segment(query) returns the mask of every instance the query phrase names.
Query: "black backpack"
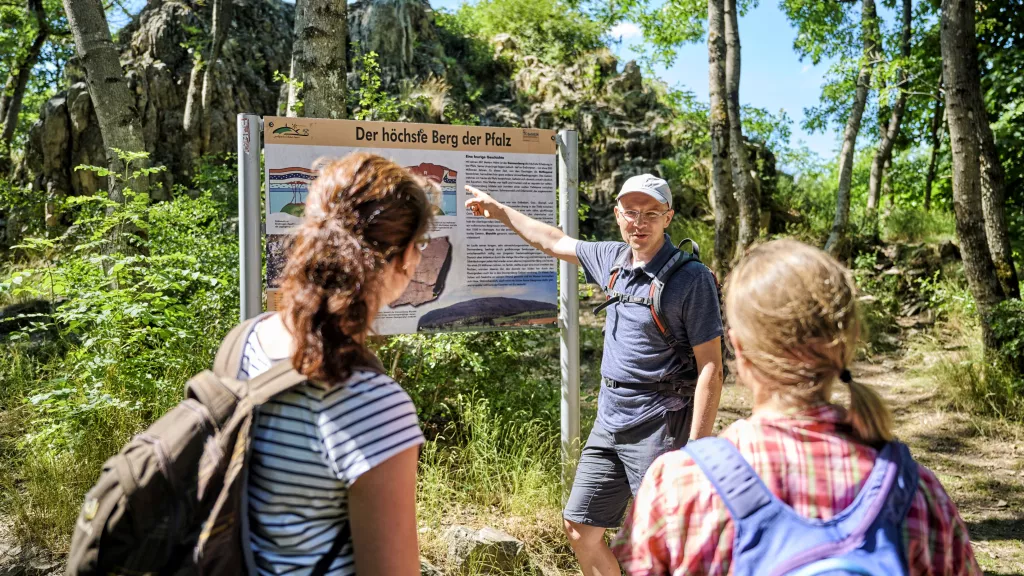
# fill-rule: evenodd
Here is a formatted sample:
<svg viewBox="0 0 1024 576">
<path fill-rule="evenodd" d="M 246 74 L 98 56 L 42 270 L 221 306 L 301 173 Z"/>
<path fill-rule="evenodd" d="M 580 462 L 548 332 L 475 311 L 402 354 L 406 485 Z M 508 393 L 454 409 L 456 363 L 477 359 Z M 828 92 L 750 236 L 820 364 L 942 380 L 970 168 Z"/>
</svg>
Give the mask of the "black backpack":
<svg viewBox="0 0 1024 576">
<path fill-rule="evenodd" d="M 674 249 L 674 253 L 658 271 L 652 281 L 649 296 L 643 297 L 626 294 L 613 289 L 621 269 L 631 264 L 631 253 L 628 247 L 616 261 L 610 272 L 607 285 L 602 288 L 606 294 L 606 301 L 594 309 L 595 315 L 612 304 L 619 302 L 642 305 L 650 309 L 655 325 L 667 344 L 674 350 L 684 363 L 688 363 L 692 349 L 683 343 L 671 331 L 668 324 L 665 320 L 661 300 L 665 285 L 678 270 L 692 262 L 696 262 L 704 266 L 700 259 L 699 245 L 690 238 L 684 238 Z M 727 352 L 725 344 L 725 334 L 721 337 L 723 381 L 728 372 L 725 362 Z M 717 278 L 712 271 L 720 306 L 722 305 L 721 287 Z M 692 372 L 683 373 L 684 380 L 696 380 L 698 375 L 695 366 Z M 691 251 L 685 251 L 681 248 L 688 242 L 691 246 Z"/>
</svg>

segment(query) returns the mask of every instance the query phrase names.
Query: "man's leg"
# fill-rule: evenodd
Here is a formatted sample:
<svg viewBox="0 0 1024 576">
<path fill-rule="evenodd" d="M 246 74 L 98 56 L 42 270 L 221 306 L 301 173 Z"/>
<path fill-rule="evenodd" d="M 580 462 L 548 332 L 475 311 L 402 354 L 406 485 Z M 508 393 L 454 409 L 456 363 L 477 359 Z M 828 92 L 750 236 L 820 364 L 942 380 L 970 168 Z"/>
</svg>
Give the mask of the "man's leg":
<svg viewBox="0 0 1024 576">
<path fill-rule="evenodd" d="M 614 439 L 619 459 L 624 466 L 632 495 L 636 493 L 648 468 L 661 454 L 681 448 L 687 443 L 693 416 L 693 407 L 691 403 L 676 411 L 666 413 L 663 417 L 659 417 L 630 429 L 614 434 Z"/>
<path fill-rule="evenodd" d="M 584 576 L 620 576 L 621 572 L 618 562 L 605 542 L 604 537 L 606 528 L 577 523 L 566 519 L 564 525 L 571 546 L 578 560 Z"/>
<path fill-rule="evenodd" d="M 620 572 L 618 564 L 604 540 L 605 529 L 616 528 L 620 525 L 631 494 L 626 471 L 616 452 L 611 434 L 596 423 L 582 451 L 571 493 L 563 513 L 565 529 L 584 576 L 619 576 Z"/>
</svg>

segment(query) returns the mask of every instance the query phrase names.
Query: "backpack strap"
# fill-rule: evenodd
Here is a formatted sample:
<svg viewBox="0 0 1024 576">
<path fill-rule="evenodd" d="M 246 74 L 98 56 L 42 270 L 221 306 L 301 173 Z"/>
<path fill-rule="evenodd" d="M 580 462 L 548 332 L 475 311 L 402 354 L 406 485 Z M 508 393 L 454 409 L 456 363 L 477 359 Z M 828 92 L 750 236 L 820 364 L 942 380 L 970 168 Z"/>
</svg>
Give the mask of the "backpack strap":
<svg viewBox="0 0 1024 576">
<path fill-rule="evenodd" d="M 688 349 L 676 337 L 669 328 L 667 322 L 663 320 L 664 312 L 662 305 L 662 296 L 666 284 L 676 272 L 684 266 L 694 261 L 700 262 L 699 257 L 699 247 L 690 239 L 685 239 L 680 244 L 688 241 L 692 243 L 694 248 L 694 252 L 686 252 L 677 248 L 675 252 L 657 273 L 651 283 L 650 296 L 652 316 L 656 326 L 669 346 L 683 359 L 687 359 Z"/>
<path fill-rule="evenodd" d="M 918 467 L 905 444 L 892 440 L 879 451 L 870 474 L 851 504 L 825 524 L 833 529 L 834 539 L 808 548 L 776 565 L 770 574 L 777 576 L 787 574 L 807 564 L 847 553 L 861 545 L 866 535 L 879 529 L 879 524 L 895 527 L 902 523 L 910 509 L 918 486 Z"/>
<path fill-rule="evenodd" d="M 245 343 L 248 339 L 255 324 L 269 316 L 272 312 L 266 312 L 242 322 L 233 328 L 224 339 L 215 357 L 213 370 L 216 375 L 225 378 L 236 379 L 244 351 Z"/>
<path fill-rule="evenodd" d="M 735 522 L 740 522 L 767 506 L 781 503 L 774 496 L 742 455 L 730 441 L 716 437 L 708 437 L 687 443 L 682 449 L 690 456 L 711 482 Z"/>
<path fill-rule="evenodd" d="M 649 303 L 641 302 L 632 302 L 635 297 L 613 290 L 621 269 L 625 266 L 629 265 L 631 256 L 630 250 L 628 244 L 617 258 L 610 271 L 607 283 L 603 288 L 606 295 L 606 301 L 594 308 L 593 312 L 595 315 L 615 303 L 620 301 L 638 303 L 649 306 Z"/>
</svg>

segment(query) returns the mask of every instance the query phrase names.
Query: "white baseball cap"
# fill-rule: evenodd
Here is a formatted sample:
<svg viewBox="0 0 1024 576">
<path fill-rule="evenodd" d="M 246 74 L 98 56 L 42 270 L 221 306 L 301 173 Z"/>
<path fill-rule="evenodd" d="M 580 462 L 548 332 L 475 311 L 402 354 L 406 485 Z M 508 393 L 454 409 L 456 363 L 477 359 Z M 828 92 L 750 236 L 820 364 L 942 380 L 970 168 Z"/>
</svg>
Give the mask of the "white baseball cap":
<svg viewBox="0 0 1024 576">
<path fill-rule="evenodd" d="M 631 177 L 625 181 L 619 193 L 616 197 L 616 200 L 620 199 L 623 195 L 634 192 L 641 192 L 650 196 L 660 202 L 666 204 L 671 208 L 672 202 L 672 195 L 667 182 L 663 179 L 650 174 L 643 174 Z"/>
</svg>

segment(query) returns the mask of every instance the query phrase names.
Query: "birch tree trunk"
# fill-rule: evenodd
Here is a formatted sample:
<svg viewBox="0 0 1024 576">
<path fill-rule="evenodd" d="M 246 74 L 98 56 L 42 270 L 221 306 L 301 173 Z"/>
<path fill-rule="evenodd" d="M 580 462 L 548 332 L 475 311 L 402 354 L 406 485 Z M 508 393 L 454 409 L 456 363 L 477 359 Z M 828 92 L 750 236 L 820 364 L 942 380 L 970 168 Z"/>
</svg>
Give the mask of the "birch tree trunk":
<svg viewBox="0 0 1024 576">
<path fill-rule="evenodd" d="M 739 212 L 738 233 L 738 249 L 741 253 L 757 240 L 760 230 L 760 198 L 757 181 L 754 176 L 754 170 L 743 138 L 739 95 L 741 62 L 741 49 L 738 25 L 738 16 L 736 0 L 725 0 L 725 9 L 724 24 L 726 48 L 726 82 L 731 170 Z"/>
<path fill-rule="evenodd" d="M 300 86 L 302 74 L 301 63 L 303 56 L 302 31 L 305 25 L 305 18 L 306 0 L 296 0 L 295 7 L 294 28 L 292 52 L 290 60 L 290 65 L 287 102 L 286 107 L 286 116 L 291 117 L 303 116 L 300 104 L 302 97 Z"/>
<path fill-rule="evenodd" d="M 960 239 L 965 273 L 979 313 L 986 356 L 998 349 L 998 343 L 992 329 L 991 314 L 995 306 L 1005 299 L 989 250 L 982 205 L 979 131 L 976 123 L 986 121 L 984 117 L 978 118 L 975 103 L 980 96 L 980 82 L 977 65 L 974 16 L 975 0 L 943 0 L 941 7 L 941 48 L 953 169 L 953 198 L 957 232 Z"/>
<path fill-rule="evenodd" d="M 9 80 L 13 90 L 9 100 L 2 107 L 2 117 L 2 129 L 0 129 L 0 141 L 5 149 L 9 148 L 16 128 L 24 96 L 31 73 L 38 60 L 40 54 L 45 43 L 49 36 L 49 26 L 45 11 L 41 0 L 28 0 L 28 9 L 33 13 L 37 22 L 38 30 L 26 56 L 18 68 L 17 72 Z"/>
<path fill-rule="evenodd" d="M 211 133 L 209 112 L 211 107 L 213 90 L 213 71 L 215 63 L 219 59 L 222 47 L 227 37 L 232 21 L 232 0 L 215 0 L 213 5 L 212 24 L 212 43 L 208 60 L 204 70 L 201 97 L 201 109 L 200 113 L 202 118 L 201 133 L 201 153 L 205 154 L 208 151 Z"/>
<path fill-rule="evenodd" d="M 941 146 L 941 128 L 943 123 L 944 109 L 943 104 L 942 83 L 940 78 L 940 85 L 936 92 L 933 117 L 930 126 L 930 139 L 931 149 L 928 169 L 926 174 L 924 196 L 924 209 L 926 212 L 930 210 L 933 185 L 935 180 L 937 168 L 938 157 Z"/>
<path fill-rule="evenodd" d="M 892 155 L 893 145 L 899 133 L 906 103 L 909 78 L 906 68 L 909 64 L 911 42 L 912 0 L 902 0 L 902 21 L 903 25 L 900 49 L 900 55 L 903 62 L 900 69 L 897 98 L 890 115 L 872 163 L 868 187 L 867 216 L 873 235 L 877 236 L 877 211 L 884 174 Z"/>
<path fill-rule="evenodd" d="M 835 217 L 830 235 L 824 249 L 834 256 L 843 257 L 847 251 L 847 232 L 849 223 L 850 194 L 856 141 L 860 128 L 863 114 L 871 84 L 871 80 L 874 64 L 874 55 L 878 44 L 875 32 L 877 28 L 877 14 L 874 0 L 862 0 L 862 24 L 863 50 L 862 61 L 858 75 L 854 100 L 844 132 L 844 136 L 839 159 L 839 176 Z"/>
<path fill-rule="evenodd" d="M 113 44 L 102 4 L 99 0 L 62 0 L 81 63 L 85 70 L 87 83 L 103 141 L 109 169 L 115 174 L 124 174 L 124 165 L 113 148 L 134 152 L 146 152 L 139 111 L 135 100 L 122 71 L 117 50 Z M 124 202 L 121 186 L 112 173 L 109 183 L 109 197 L 118 202 Z M 148 177 L 141 176 L 130 183 L 134 191 L 142 193 L 148 192 Z"/>
<path fill-rule="evenodd" d="M 304 97 L 304 116 L 318 118 L 345 118 L 347 105 L 346 88 L 347 6 L 345 0 L 306 0 L 303 25 L 301 34 L 302 46 L 300 63 Z"/>
<path fill-rule="evenodd" d="M 736 216 L 737 209 L 731 174 L 732 170 L 729 154 L 729 124 L 726 82 L 726 42 L 724 37 L 725 17 L 724 0 L 708 0 L 708 13 L 709 19 L 708 34 L 710 97 L 710 131 L 712 151 L 712 180 L 715 202 L 715 228 L 714 269 L 719 278 L 724 278 L 730 270 L 735 252 Z"/>
<path fill-rule="evenodd" d="M 205 56 L 200 55 L 195 60 L 190 75 L 183 121 L 183 128 L 188 135 L 192 146 L 192 155 L 194 159 L 208 151 L 210 137 L 209 114 L 213 89 L 213 68 L 219 56 L 231 22 L 231 0 L 214 0 L 211 9 L 211 37 L 209 49 Z"/>
<path fill-rule="evenodd" d="M 1004 293 L 1008 298 L 1020 298 L 1019 280 L 1015 267 L 1005 212 L 1005 174 L 988 120 L 987 114 L 983 110 L 976 114 L 979 132 L 982 204 L 985 221 L 985 229 L 990 252 Z"/>
</svg>

